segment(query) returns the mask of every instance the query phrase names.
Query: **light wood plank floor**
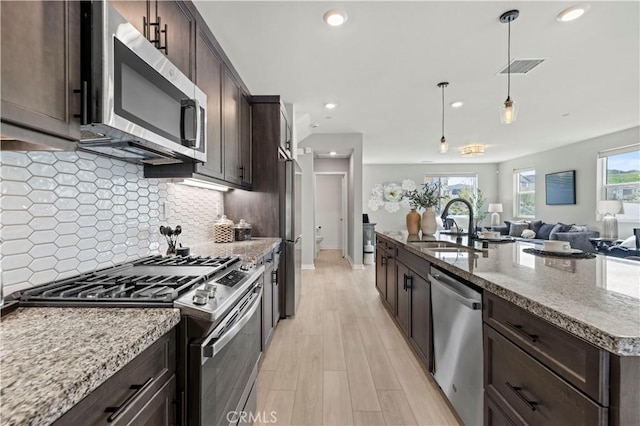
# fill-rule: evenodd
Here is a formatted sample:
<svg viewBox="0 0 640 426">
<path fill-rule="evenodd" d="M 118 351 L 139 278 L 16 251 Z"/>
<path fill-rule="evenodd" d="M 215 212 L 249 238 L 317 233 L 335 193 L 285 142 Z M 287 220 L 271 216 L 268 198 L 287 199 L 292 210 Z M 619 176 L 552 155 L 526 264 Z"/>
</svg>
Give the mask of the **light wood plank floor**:
<svg viewBox="0 0 640 426">
<path fill-rule="evenodd" d="M 281 321 L 263 358 L 258 379 L 258 411 L 266 414 L 267 423 L 274 424 L 270 414 L 273 410 L 278 424 L 301 425 L 455 425 L 459 424 L 434 382 L 421 368 L 416 358 L 383 306 L 375 287 L 375 268 L 373 264 L 364 270 L 353 270 L 337 250 L 322 250 L 316 262 L 316 269 L 303 271 L 302 292 L 298 313 L 294 318 Z"/>
</svg>

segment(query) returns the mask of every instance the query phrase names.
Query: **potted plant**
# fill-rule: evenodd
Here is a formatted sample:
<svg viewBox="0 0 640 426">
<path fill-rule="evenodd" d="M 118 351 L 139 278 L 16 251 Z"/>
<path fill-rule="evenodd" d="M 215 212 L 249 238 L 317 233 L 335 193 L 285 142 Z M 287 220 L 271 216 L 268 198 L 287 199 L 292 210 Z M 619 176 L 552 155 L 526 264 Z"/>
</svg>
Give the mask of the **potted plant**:
<svg viewBox="0 0 640 426">
<path fill-rule="evenodd" d="M 409 202 L 410 206 L 420 207 L 426 210 L 422 213 L 422 228 L 423 234 L 432 235 L 436 232 L 437 226 L 435 212 L 433 211 L 433 207 L 438 205 L 440 200 L 440 184 L 437 182 L 430 182 L 423 185 L 421 189 L 415 189 L 411 191 L 405 191 L 404 196 Z"/>
</svg>

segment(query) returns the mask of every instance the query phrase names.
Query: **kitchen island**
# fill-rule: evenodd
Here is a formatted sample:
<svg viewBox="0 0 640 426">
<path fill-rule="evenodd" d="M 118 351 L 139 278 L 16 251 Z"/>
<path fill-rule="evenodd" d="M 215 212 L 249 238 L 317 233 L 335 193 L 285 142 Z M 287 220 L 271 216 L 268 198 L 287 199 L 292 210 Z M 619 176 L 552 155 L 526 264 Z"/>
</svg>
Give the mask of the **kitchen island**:
<svg viewBox="0 0 640 426">
<path fill-rule="evenodd" d="M 172 308 L 30 308 L 19 308 L 2 318 L 0 329 L 0 341 L 3 347 L 0 353 L 1 391 L 0 417 L 3 425 L 46 425 L 55 421 L 176 326 L 180 321 L 180 310 Z"/>
<path fill-rule="evenodd" d="M 383 303 L 423 365 L 433 376 L 459 415 L 466 423 L 503 424 L 572 424 L 615 425 L 640 424 L 640 282 L 640 264 L 633 261 L 597 255 L 578 254 L 579 258 L 535 252 L 535 244 L 502 240 L 484 245 L 476 240 L 470 247 L 465 239 L 447 235 L 421 237 L 401 232 L 378 232 L 375 284 Z"/>
<path fill-rule="evenodd" d="M 614 354 L 626 356 L 640 356 L 640 262 L 598 255 L 591 259 L 575 259 L 556 257 L 543 257 L 525 253 L 524 249 L 536 247 L 532 244 L 524 242 L 502 243 L 490 243 L 488 249 L 456 252 L 445 251 L 439 252 L 426 247 L 427 240 L 407 241 L 407 232 L 382 232 L 378 234 L 393 240 L 408 251 L 423 258 L 438 267 L 464 279 L 589 342 Z M 449 235 L 437 235 L 433 240 L 455 242 L 455 237 Z M 461 245 L 466 246 L 466 239 L 462 239 Z"/>
</svg>

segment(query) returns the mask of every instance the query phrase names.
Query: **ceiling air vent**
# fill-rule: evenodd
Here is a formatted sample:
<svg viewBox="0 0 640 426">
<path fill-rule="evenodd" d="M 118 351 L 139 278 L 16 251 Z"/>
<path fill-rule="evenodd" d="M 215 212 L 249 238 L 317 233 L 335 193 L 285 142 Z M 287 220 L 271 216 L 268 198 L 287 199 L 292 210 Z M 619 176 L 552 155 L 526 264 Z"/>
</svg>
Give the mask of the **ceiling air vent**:
<svg viewBox="0 0 640 426">
<path fill-rule="evenodd" d="M 544 61 L 544 59 L 525 59 L 517 60 L 518 59 L 511 61 L 511 74 L 526 74 L 536 67 Z M 508 67 L 506 66 L 497 74 L 507 74 Z"/>
</svg>

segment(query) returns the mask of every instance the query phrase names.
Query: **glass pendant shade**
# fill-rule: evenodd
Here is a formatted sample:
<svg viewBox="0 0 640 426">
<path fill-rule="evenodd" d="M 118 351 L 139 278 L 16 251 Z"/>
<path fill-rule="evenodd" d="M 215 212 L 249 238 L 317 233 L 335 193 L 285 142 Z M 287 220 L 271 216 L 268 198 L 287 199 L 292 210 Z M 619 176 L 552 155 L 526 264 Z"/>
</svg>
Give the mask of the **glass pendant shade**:
<svg viewBox="0 0 640 426">
<path fill-rule="evenodd" d="M 440 149 L 439 147 L 440 153 L 444 154 L 448 152 L 448 147 L 449 149 L 448 143 L 447 143 L 445 138 L 443 136 L 440 141 Z"/>
<path fill-rule="evenodd" d="M 518 111 L 518 103 L 508 98 L 499 108 L 500 112 L 500 119 L 503 124 L 510 124 L 516 120 Z"/>
</svg>

